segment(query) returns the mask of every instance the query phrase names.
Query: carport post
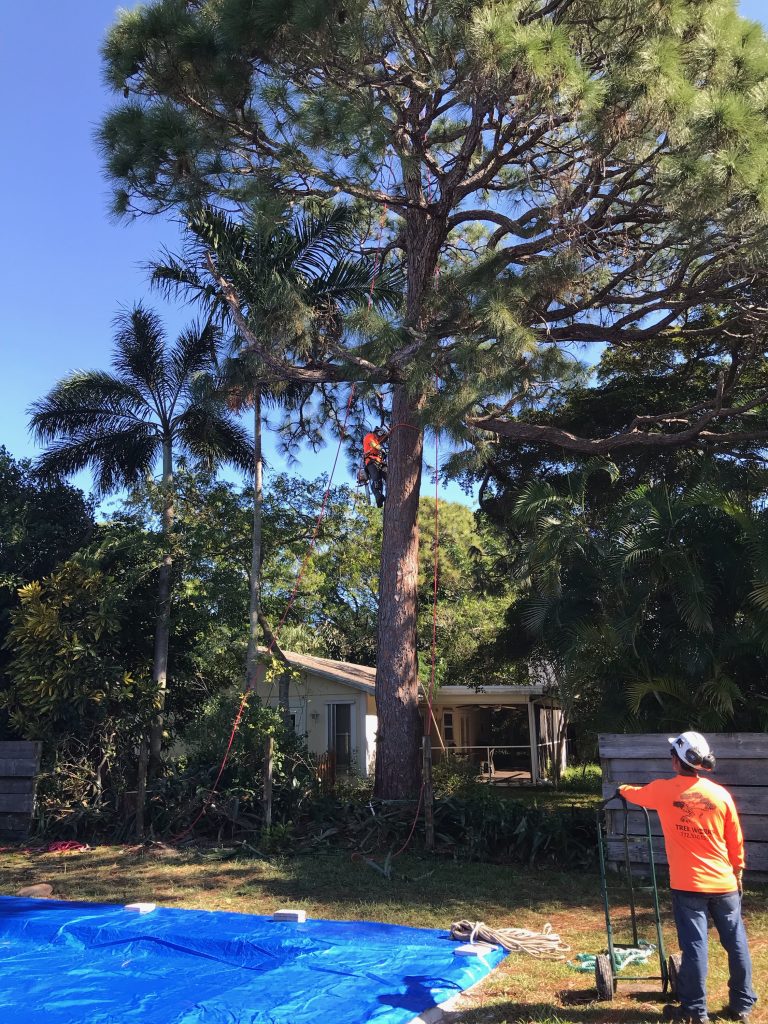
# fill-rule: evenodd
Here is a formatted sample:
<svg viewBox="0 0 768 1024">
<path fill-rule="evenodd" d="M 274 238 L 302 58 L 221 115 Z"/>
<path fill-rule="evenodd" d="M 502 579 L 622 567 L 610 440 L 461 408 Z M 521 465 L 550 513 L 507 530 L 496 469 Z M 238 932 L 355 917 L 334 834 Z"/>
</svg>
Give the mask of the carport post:
<svg viewBox="0 0 768 1024">
<path fill-rule="evenodd" d="M 531 764 L 531 778 L 532 784 L 537 785 L 541 780 L 540 778 L 538 756 L 538 741 L 536 721 L 536 709 L 533 702 L 529 697 L 528 706 L 529 740 L 530 744 Z"/>
</svg>

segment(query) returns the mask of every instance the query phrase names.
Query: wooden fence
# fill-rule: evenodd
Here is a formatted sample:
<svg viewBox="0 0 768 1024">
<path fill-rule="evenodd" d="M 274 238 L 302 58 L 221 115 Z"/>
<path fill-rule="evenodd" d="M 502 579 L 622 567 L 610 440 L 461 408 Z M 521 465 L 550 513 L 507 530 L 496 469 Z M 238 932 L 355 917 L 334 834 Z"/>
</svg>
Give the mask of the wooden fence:
<svg viewBox="0 0 768 1024">
<path fill-rule="evenodd" d="M 42 742 L 20 741 L 1 741 L 0 746 L 0 838 L 13 840 L 23 838 L 28 832 L 31 824 L 34 806 L 36 777 L 39 769 Z"/>
<path fill-rule="evenodd" d="M 722 733 L 705 735 L 717 758 L 716 770 L 710 776 L 714 781 L 725 786 L 732 795 L 739 814 L 745 839 L 747 872 L 768 873 L 768 737 L 767 733 Z M 656 778 L 673 776 L 667 734 L 605 734 L 598 737 L 603 776 L 603 794 L 606 799 L 614 794 L 619 784 L 644 784 Z M 609 814 L 607 847 L 609 860 L 614 863 L 624 858 L 623 839 L 617 838 L 623 831 L 623 812 L 616 811 Z M 650 812 L 654 857 L 657 863 L 667 864 L 660 824 L 656 812 Z M 639 867 L 648 860 L 646 843 L 632 841 L 630 848 L 630 858 Z M 644 814 L 639 810 L 629 812 L 629 833 L 634 836 L 644 834 Z"/>
</svg>

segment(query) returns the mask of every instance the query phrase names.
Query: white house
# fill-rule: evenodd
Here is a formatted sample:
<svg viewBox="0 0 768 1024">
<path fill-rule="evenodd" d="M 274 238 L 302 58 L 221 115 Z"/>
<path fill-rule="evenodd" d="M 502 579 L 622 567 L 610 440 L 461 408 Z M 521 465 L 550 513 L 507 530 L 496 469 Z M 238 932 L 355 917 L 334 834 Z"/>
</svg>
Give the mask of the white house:
<svg viewBox="0 0 768 1024">
<path fill-rule="evenodd" d="M 491 782 L 538 782 L 547 775 L 552 764 L 565 765 L 565 742 L 560 738 L 561 712 L 546 683 L 526 685 L 493 685 L 477 690 L 462 686 L 442 686 L 433 697 L 432 747 L 435 760 L 449 753 L 464 755 L 475 762 Z M 301 675 L 290 683 L 290 713 L 296 732 L 305 735 L 310 753 L 317 755 L 333 752 L 337 771 L 347 771 L 366 776 L 372 771 L 375 755 L 377 720 L 374 692 L 375 668 L 350 663 L 286 652 L 288 661 Z M 267 683 L 263 666 L 258 675 L 256 690 L 260 698 L 269 705 L 277 706 L 277 684 Z M 423 717 L 429 712 L 424 693 L 420 699 Z"/>
</svg>

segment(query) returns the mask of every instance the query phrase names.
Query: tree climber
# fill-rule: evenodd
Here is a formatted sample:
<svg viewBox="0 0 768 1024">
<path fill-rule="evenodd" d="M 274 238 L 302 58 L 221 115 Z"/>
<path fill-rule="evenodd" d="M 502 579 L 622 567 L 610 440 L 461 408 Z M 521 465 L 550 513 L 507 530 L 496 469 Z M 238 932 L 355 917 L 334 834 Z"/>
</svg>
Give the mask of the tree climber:
<svg viewBox="0 0 768 1024">
<path fill-rule="evenodd" d="M 384 483 L 386 479 L 386 456 L 383 445 L 389 436 L 389 432 L 381 425 L 364 436 L 363 443 L 363 456 L 366 476 L 370 482 L 376 501 L 377 507 L 382 508 L 385 499 L 384 490 Z"/>
</svg>

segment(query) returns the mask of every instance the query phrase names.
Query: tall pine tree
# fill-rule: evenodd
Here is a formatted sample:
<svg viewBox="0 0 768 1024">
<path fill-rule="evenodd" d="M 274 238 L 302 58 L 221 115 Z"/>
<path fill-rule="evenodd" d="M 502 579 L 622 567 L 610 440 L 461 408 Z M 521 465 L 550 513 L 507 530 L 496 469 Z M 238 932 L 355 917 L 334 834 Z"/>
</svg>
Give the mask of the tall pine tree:
<svg viewBox="0 0 768 1024">
<path fill-rule="evenodd" d="M 630 446 L 668 447 L 702 442 L 722 444 L 767 432 L 749 418 L 765 403 L 765 392 L 741 386 L 742 369 L 762 359 L 762 277 L 765 264 L 768 194 L 768 46 L 760 28 L 737 17 L 734 0 L 388 0 L 194 0 L 156 0 L 121 15 L 103 47 L 107 80 L 126 99 L 105 119 L 99 135 L 120 213 L 159 212 L 208 200 L 237 207 L 272 189 L 298 201 L 349 198 L 386 227 L 367 244 L 403 264 L 406 280 L 403 316 L 395 323 L 359 316 L 345 335 L 332 334 L 310 352 L 252 346 L 285 378 L 312 383 L 361 381 L 390 387 L 392 433 L 382 555 L 377 686 L 380 725 L 376 785 L 381 796 L 410 796 L 418 786 L 417 670 L 415 648 L 419 492 L 425 424 L 449 429 L 458 437 L 480 441 L 494 435 L 592 453 Z M 691 407 L 643 410 L 623 429 L 606 436 L 577 435 L 537 419 L 542 406 L 555 408 L 570 381 L 584 379 L 573 352 L 583 343 L 641 351 L 667 333 L 722 337 L 713 389 Z M 213 255 L 219 286 L 236 316 L 241 299 Z M 723 311 L 710 323 L 701 318 L 705 304 Z"/>
</svg>

